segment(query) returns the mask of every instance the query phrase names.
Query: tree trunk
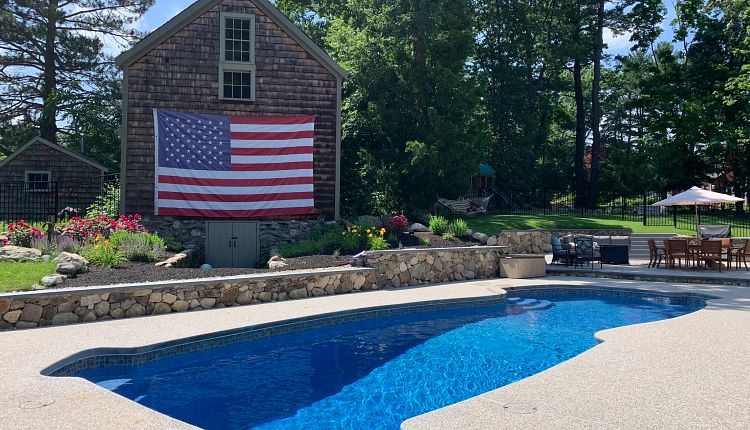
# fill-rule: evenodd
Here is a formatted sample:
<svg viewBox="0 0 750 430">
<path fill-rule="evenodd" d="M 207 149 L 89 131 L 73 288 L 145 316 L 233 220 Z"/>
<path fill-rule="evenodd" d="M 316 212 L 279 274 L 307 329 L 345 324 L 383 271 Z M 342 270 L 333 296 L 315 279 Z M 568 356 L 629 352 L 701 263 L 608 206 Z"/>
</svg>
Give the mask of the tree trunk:
<svg viewBox="0 0 750 430">
<path fill-rule="evenodd" d="M 575 99 L 576 105 L 576 116 L 575 149 L 574 161 L 575 165 L 575 207 L 585 207 L 587 203 L 586 194 L 586 177 L 584 165 L 584 158 L 586 139 L 585 111 L 582 81 L 582 66 L 580 58 L 575 58 L 573 70 Z"/>
<path fill-rule="evenodd" d="M 50 0 L 47 18 L 46 36 L 44 54 L 44 69 L 42 77 L 43 81 L 41 94 L 43 106 L 39 123 L 40 131 L 40 136 L 54 143 L 56 140 L 57 127 L 56 123 L 57 105 L 57 100 L 55 99 L 56 89 L 56 57 L 55 48 L 57 24 L 57 14 L 58 0 Z"/>
<path fill-rule="evenodd" d="M 592 107 L 591 119 L 592 139 L 592 151 L 589 192 L 589 207 L 593 208 L 597 206 L 599 166 L 600 160 L 601 142 L 600 123 L 601 119 L 600 98 L 601 64 L 603 45 L 604 5 L 604 0 L 600 0 L 598 6 L 597 14 L 596 33 L 594 51 L 591 103 Z"/>
</svg>

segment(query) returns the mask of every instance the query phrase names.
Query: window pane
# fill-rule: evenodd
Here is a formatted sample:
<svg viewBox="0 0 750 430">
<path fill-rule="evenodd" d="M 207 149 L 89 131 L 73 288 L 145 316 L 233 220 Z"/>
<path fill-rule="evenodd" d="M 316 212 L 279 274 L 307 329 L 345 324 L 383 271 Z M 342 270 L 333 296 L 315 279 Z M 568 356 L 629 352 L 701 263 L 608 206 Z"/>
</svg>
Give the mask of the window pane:
<svg viewBox="0 0 750 430">
<path fill-rule="evenodd" d="M 230 72 L 224 72 L 224 83 L 225 85 L 229 84 L 230 85 L 232 84 L 232 80 L 233 74 Z"/>
<path fill-rule="evenodd" d="M 245 86 L 249 86 L 250 84 L 250 73 L 242 73 L 241 78 L 241 85 Z"/>
<path fill-rule="evenodd" d="M 243 30 L 241 33 L 241 40 L 248 41 L 250 40 L 250 34 L 249 30 Z"/>
<path fill-rule="evenodd" d="M 241 56 L 241 60 L 239 61 L 248 62 L 249 60 L 249 52 L 243 52 Z"/>
<path fill-rule="evenodd" d="M 250 21 L 248 20 L 242 20 L 242 24 L 241 28 L 247 30 L 249 30 L 250 26 Z"/>
<path fill-rule="evenodd" d="M 227 98 L 231 98 L 232 96 L 232 86 L 230 85 L 225 84 L 223 90 L 223 97 Z"/>
<path fill-rule="evenodd" d="M 250 99 L 251 97 L 251 88 L 248 84 L 248 86 L 243 86 L 242 89 L 242 98 L 245 99 Z"/>
<path fill-rule="evenodd" d="M 241 42 L 241 50 L 244 52 L 249 52 L 250 48 L 250 43 L 248 42 Z"/>
</svg>

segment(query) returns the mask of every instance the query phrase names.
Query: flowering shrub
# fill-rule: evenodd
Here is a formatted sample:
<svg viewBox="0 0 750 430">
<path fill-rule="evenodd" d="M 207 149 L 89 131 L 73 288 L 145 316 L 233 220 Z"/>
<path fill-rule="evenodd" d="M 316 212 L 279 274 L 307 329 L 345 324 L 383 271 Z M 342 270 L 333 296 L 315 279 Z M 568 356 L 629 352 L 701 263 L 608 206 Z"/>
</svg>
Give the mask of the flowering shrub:
<svg viewBox="0 0 750 430">
<path fill-rule="evenodd" d="M 33 238 L 40 238 L 44 236 L 41 230 L 28 224 L 23 220 L 21 220 L 16 223 L 8 223 L 7 227 L 8 229 L 7 244 L 26 247 L 29 247 Z"/>
<path fill-rule="evenodd" d="M 0 237 L 0 247 L 8 245 L 9 241 L 6 237 Z"/>
<path fill-rule="evenodd" d="M 353 251 L 359 249 L 368 249 L 372 250 L 383 249 L 388 249 L 388 244 L 383 237 L 386 231 L 385 228 L 378 229 L 374 227 L 366 226 L 355 226 L 357 225 L 348 227 L 345 231 L 342 232 L 342 247 L 347 251 Z"/>
<path fill-rule="evenodd" d="M 91 218 L 86 218 L 72 217 L 61 229 L 61 234 L 72 237 L 80 241 L 90 241 L 98 236 L 107 236 L 112 233 L 119 231 L 125 231 L 137 233 L 145 231 L 145 228 L 140 224 L 141 216 L 137 214 L 124 216 L 116 218 L 109 218 L 105 215 L 101 215 Z"/>
<path fill-rule="evenodd" d="M 129 261 L 137 261 L 148 262 L 155 261 L 162 257 L 164 253 L 163 251 L 165 247 L 163 239 L 154 234 L 143 232 L 134 232 L 123 230 L 113 232 L 109 239 L 112 245 L 116 247 Z"/>
<path fill-rule="evenodd" d="M 127 261 L 126 257 L 107 239 L 100 235 L 98 235 L 93 239 L 93 243 L 85 247 L 83 251 L 83 256 L 93 264 L 104 267 L 112 267 Z"/>
<path fill-rule="evenodd" d="M 405 216 L 403 212 L 399 213 L 393 212 L 390 219 L 385 222 L 386 228 L 397 231 L 404 231 L 408 228 L 409 224 L 408 218 Z"/>
</svg>

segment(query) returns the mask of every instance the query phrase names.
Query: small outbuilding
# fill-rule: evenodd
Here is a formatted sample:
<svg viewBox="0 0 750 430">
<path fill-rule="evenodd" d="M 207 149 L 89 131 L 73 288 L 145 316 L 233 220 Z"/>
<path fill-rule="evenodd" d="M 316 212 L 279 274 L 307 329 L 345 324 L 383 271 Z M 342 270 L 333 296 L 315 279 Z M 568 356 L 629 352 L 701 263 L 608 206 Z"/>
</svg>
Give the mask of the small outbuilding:
<svg viewBox="0 0 750 430">
<path fill-rule="evenodd" d="M 69 207 L 83 210 L 101 193 L 101 183 L 109 172 L 106 167 L 83 155 L 37 136 L 0 162 L 0 220 L 46 220 L 55 215 L 62 208 Z"/>
</svg>

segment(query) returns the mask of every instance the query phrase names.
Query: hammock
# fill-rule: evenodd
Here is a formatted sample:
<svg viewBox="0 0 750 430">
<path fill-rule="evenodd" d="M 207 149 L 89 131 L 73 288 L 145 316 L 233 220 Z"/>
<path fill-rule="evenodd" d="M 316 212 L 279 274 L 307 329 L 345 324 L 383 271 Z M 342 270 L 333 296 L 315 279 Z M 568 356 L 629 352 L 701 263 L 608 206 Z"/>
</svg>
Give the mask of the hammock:
<svg viewBox="0 0 750 430">
<path fill-rule="evenodd" d="M 487 197 L 458 200 L 453 200 L 438 198 L 438 202 L 450 210 L 451 212 L 463 215 L 473 215 L 486 212 L 486 209 L 489 203 L 491 196 Z"/>
</svg>

